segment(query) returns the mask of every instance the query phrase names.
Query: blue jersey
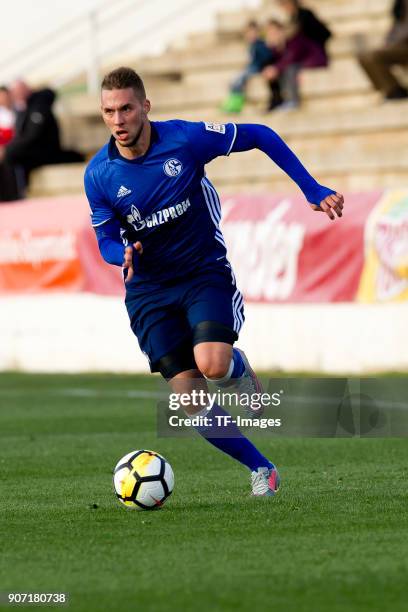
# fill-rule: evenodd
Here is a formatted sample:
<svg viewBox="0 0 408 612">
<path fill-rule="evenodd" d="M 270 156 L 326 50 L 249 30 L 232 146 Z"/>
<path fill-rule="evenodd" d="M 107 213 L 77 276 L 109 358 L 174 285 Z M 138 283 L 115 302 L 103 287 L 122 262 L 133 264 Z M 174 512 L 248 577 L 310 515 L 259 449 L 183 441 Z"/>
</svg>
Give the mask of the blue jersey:
<svg viewBox="0 0 408 612">
<path fill-rule="evenodd" d="M 151 122 L 152 134 L 150 146 L 146 154 L 133 160 L 128 160 L 120 156 L 113 137 L 96 155 L 88 165 L 85 175 L 85 188 L 92 212 L 92 224 L 96 229 L 110 221 L 116 223 L 118 240 L 122 239 L 124 246 L 140 240 L 144 250 L 135 269 L 135 281 L 165 281 L 188 275 L 201 268 L 207 268 L 226 258 L 226 247 L 219 225 L 221 217 L 220 201 L 217 192 L 205 174 L 205 165 L 218 156 L 230 155 L 237 133 L 237 127 L 231 123 L 225 125 L 201 122 L 197 123 L 177 120 L 162 122 Z"/>
</svg>

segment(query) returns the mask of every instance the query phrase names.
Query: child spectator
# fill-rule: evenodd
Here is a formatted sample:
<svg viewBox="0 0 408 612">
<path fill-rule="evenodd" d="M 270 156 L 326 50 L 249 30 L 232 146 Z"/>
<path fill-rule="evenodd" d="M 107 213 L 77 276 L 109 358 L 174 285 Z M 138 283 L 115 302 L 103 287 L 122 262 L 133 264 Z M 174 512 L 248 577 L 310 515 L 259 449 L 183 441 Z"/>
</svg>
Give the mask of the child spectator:
<svg viewBox="0 0 408 612">
<path fill-rule="evenodd" d="M 286 44 L 281 57 L 274 66 L 268 67 L 263 73 L 272 88 L 275 81 L 279 80 L 285 101 L 281 108 L 296 108 L 300 102 L 298 79 L 299 71 L 304 68 L 324 67 L 328 65 L 328 56 L 326 50 L 326 44 L 331 35 L 330 30 L 318 18 L 313 12 L 308 9 L 301 7 L 298 0 L 278 0 L 281 7 L 286 13 L 289 19 Z"/>
<path fill-rule="evenodd" d="M 382 92 L 386 100 L 404 99 L 408 97 L 408 90 L 397 79 L 391 70 L 394 65 L 408 65 L 408 0 L 396 0 L 393 5 L 392 12 L 394 23 L 387 37 L 384 45 L 376 50 L 362 52 L 357 56 L 360 64 L 376 89 Z"/>
<path fill-rule="evenodd" d="M 230 93 L 227 99 L 222 106 L 223 112 L 236 113 L 241 112 L 245 101 L 245 88 L 248 81 L 253 75 L 261 72 L 266 65 L 273 63 L 276 59 L 273 49 L 270 49 L 262 38 L 259 26 L 256 21 L 250 21 L 247 25 L 244 33 L 244 37 L 249 46 L 249 61 L 243 72 L 235 79 L 230 88 Z"/>
<path fill-rule="evenodd" d="M 271 19 L 266 23 L 265 34 L 265 40 L 267 45 L 272 51 L 276 59 L 274 63 L 267 66 L 263 69 L 262 74 L 269 82 L 270 92 L 270 98 L 268 104 L 267 111 L 270 111 L 281 105 L 283 101 L 281 93 L 280 81 L 279 79 L 268 80 L 269 70 L 275 66 L 282 58 L 286 47 L 286 41 L 284 28 L 281 22 Z"/>
</svg>

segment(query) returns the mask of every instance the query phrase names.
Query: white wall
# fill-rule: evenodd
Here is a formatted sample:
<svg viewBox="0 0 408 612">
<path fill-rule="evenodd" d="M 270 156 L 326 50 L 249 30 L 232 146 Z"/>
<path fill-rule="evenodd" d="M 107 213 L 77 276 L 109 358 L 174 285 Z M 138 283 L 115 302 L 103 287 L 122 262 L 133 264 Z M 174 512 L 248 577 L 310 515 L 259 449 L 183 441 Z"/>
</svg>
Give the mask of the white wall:
<svg viewBox="0 0 408 612">
<path fill-rule="evenodd" d="M 289 371 L 306 371 L 330 373 L 363 373 L 381 371 L 408 370 L 408 303 L 386 305 L 325 304 L 321 305 L 289 305 L 275 306 L 250 304 L 246 306 L 246 321 L 238 344 L 247 351 L 252 364 L 257 370 L 278 369 Z M 62 372 L 97 371 L 138 372 L 148 371 L 147 362 L 138 347 L 137 342 L 130 329 L 125 307 L 121 298 L 109 298 L 84 294 L 76 295 L 19 296 L 0 299 L 0 370 L 10 370 Z"/>
<path fill-rule="evenodd" d="M 0 82 L 6 82 L 17 77 L 23 77 L 34 82 L 58 79 L 76 68 L 87 68 L 89 51 L 87 15 L 91 9 L 105 7 L 101 15 L 106 23 L 99 27 L 101 34 L 97 39 L 96 47 L 99 53 L 109 53 L 105 61 L 116 61 L 117 54 L 109 51 L 125 41 L 126 45 L 120 52 L 119 56 L 159 53 L 170 43 L 174 43 L 192 32 L 210 30 L 214 27 L 216 13 L 220 11 L 238 10 L 242 7 L 253 7 L 259 5 L 260 0 L 207 0 L 203 2 L 196 2 L 192 10 L 188 8 L 189 0 L 115 0 L 69 0 L 39 0 L 35 3 L 31 0 L 20 0 L 16 2 L 3 2 L 0 13 L 2 25 L 1 35 L 2 49 L 0 60 Z M 44 61 L 36 61 L 36 53 L 51 39 L 54 31 L 64 25 L 64 31 L 56 38 L 67 47 L 65 53 L 61 55 L 54 53 L 52 45 L 47 52 Z M 69 23 L 80 17 L 73 32 L 80 32 L 80 39 L 70 43 Z M 30 51 L 23 54 L 19 61 L 9 61 L 10 57 L 31 46 Z M 166 21 L 156 28 L 152 27 L 163 16 Z M 139 34 L 144 30 L 149 30 L 149 36 L 140 38 Z M 24 69 L 32 61 L 33 66 L 28 72 Z M 171 15 L 177 13 L 177 19 L 172 20 Z M 115 6 L 124 9 L 117 12 Z"/>
</svg>

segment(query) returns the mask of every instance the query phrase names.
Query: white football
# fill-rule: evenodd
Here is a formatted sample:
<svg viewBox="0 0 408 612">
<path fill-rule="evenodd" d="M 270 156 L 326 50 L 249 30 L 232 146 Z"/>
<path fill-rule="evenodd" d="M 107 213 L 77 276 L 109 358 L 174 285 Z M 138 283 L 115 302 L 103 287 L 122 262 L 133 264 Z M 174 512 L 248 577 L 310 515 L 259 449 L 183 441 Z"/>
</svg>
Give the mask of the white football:
<svg viewBox="0 0 408 612">
<path fill-rule="evenodd" d="M 122 457 L 115 467 L 113 475 L 113 483 L 116 496 L 123 505 L 130 509 L 139 509 L 150 510 L 160 508 L 171 494 L 174 487 L 174 476 L 172 468 L 166 459 L 155 451 L 145 450 L 135 450 Z"/>
</svg>

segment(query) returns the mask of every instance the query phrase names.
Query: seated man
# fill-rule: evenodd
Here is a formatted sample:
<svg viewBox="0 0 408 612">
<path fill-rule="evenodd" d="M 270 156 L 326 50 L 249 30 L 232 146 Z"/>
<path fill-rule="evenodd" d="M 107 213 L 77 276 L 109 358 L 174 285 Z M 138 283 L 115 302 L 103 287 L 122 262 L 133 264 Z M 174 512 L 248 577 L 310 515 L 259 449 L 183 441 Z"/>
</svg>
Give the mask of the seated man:
<svg viewBox="0 0 408 612">
<path fill-rule="evenodd" d="M 387 36 L 384 46 L 375 50 L 361 52 L 358 56 L 358 60 L 375 88 L 383 94 L 386 100 L 402 99 L 408 97 L 408 90 L 400 83 L 392 72 L 392 65 L 408 65 L 408 0 L 395 0 L 393 7 L 394 24 Z"/>
<path fill-rule="evenodd" d="M 61 149 L 58 123 L 51 109 L 55 99 L 55 94 L 50 88 L 37 91 L 32 91 L 27 84 L 20 80 L 13 83 L 10 89 L 13 102 L 16 112 L 15 134 L 13 139 L 4 147 L 0 147 L 0 160 L 4 161 L 11 166 L 21 169 L 23 174 L 23 183 L 27 183 L 30 173 L 33 169 L 44 165 L 77 161 L 83 161 L 83 156 L 73 151 L 65 151 Z M 21 191 L 24 191 L 24 184 Z"/>
<path fill-rule="evenodd" d="M 15 112 L 14 114 L 10 92 L 6 86 L 0 86 L 0 146 L 3 146 L 7 144 L 12 140 L 14 133 Z"/>
<path fill-rule="evenodd" d="M 14 126 L 15 116 L 13 109 L 10 93 L 7 87 L 0 85 L 0 150 L 13 139 L 14 131 Z M 14 170 L 11 166 L 4 161 L 1 161 L 1 151 L 0 154 L 0 202 L 10 201 L 18 198 L 18 192 L 16 178 Z"/>
</svg>

